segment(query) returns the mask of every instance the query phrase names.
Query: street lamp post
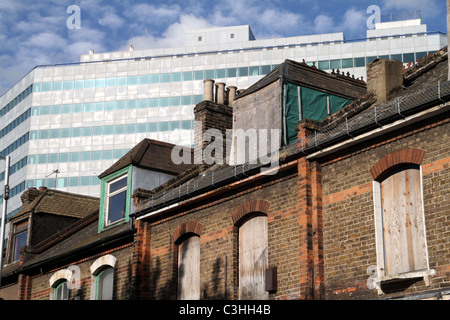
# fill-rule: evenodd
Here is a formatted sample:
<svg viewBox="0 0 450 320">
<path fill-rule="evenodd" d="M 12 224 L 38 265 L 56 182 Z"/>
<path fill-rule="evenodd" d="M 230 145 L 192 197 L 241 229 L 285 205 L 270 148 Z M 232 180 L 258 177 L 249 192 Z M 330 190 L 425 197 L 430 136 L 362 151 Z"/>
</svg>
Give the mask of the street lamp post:
<svg viewBox="0 0 450 320">
<path fill-rule="evenodd" d="M 3 250 L 4 244 L 5 228 L 7 212 L 7 202 L 9 198 L 10 193 L 9 186 L 9 168 L 10 158 L 9 156 L 3 157 L 5 156 L 0 156 L 1 159 L 5 160 L 4 185 L 4 190 L 2 208 L 1 226 L 0 233 L 1 231 L 0 242 L 0 288 L 1 286 L 3 262 Z"/>
</svg>

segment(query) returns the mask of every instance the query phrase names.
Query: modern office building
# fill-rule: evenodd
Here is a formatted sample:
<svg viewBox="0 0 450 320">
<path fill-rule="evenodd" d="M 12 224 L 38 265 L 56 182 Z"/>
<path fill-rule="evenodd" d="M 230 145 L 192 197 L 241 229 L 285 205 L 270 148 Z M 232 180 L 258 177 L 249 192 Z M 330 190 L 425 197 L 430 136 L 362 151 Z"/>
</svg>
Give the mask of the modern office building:
<svg viewBox="0 0 450 320">
<path fill-rule="evenodd" d="M 21 208 L 20 194 L 29 187 L 45 186 L 71 192 L 96 196 L 100 194 L 99 175 L 144 138 L 149 138 L 191 147 L 193 140 L 193 107 L 203 99 L 203 80 L 211 78 L 242 90 L 250 86 L 286 59 L 305 61 L 327 71 L 338 70 L 365 79 L 366 65 L 377 57 L 401 60 L 405 63 L 415 61 L 446 46 L 448 37 L 442 32 L 427 32 L 427 26 L 418 19 L 375 24 L 375 29 L 367 31 L 367 39 L 346 41 L 342 32 L 294 37 L 256 40 L 249 26 L 225 27 L 190 31 L 186 33 L 184 46 L 172 48 L 136 50 L 131 46 L 128 52 L 97 53 L 92 50 L 76 63 L 35 67 L 0 98 L 0 156 L 11 156 L 10 178 L 11 196 L 8 202 L 9 217 Z M 0 170 L 0 178 L 4 180 L 4 171 Z"/>
</svg>

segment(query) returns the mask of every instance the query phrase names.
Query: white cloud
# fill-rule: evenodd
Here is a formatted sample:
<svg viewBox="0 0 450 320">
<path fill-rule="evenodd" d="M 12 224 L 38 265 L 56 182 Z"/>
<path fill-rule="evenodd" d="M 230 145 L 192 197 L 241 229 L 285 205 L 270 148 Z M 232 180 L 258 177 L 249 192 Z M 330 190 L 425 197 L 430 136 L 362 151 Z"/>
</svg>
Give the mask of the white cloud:
<svg viewBox="0 0 450 320">
<path fill-rule="evenodd" d="M 427 1 L 421 0 L 384 0 L 383 3 L 382 10 L 381 14 L 395 11 L 406 11 L 421 10 L 422 18 L 432 18 L 438 15 L 441 11 L 440 6 L 444 5 L 443 6 L 445 10 L 445 5 L 444 0 L 439 6 L 436 0 L 425 0 Z"/>
<path fill-rule="evenodd" d="M 125 20 L 120 17 L 116 14 L 112 12 L 106 14 L 98 21 L 100 25 L 109 27 L 113 29 L 119 28 L 124 25 L 125 21 Z"/>
</svg>

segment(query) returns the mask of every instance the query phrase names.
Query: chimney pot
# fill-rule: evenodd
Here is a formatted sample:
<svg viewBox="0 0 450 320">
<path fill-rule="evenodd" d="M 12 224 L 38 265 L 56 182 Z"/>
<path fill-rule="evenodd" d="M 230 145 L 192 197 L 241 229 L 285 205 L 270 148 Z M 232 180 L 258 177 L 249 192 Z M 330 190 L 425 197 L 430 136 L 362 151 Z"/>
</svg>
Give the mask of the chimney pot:
<svg viewBox="0 0 450 320">
<path fill-rule="evenodd" d="M 216 83 L 216 102 L 220 104 L 225 104 L 225 83 L 221 82 L 217 82 L 219 83 Z"/>
<path fill-rule="evenodd" d="M 227 87 L 228 91 L 228 105 L 230 105 L 231 106 L 236 96 L 237 88 L 236 86 L 229 86 Z"/>
<path fill-rule="evenodd" d="M 203 79 L 204 85 L 204 98 L 203 100 L 209 101 L 213 101 L 213 94 L 214 80 L 210 79 L 205 79 L 204 81 Z"/>
</svg>

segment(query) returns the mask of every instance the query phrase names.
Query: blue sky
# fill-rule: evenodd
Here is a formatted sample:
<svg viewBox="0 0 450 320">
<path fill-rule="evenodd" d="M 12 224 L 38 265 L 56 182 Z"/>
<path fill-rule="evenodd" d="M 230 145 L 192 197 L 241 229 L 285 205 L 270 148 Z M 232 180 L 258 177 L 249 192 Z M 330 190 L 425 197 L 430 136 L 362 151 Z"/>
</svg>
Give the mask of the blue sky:
<svg viewBox="0 0 450 320">
<path fill-rule="evenodd" d="M 369 5 L 378 5 L 383 15 L 393 12 L 421 10 L 422 20 L 428 27 L 428 31 L 439 31 L 446 32 L 446 0 L 252 0 L 229 0 L 225 1 L 197 0 L 174 1 L 170 0 L 159 1 L 87 0 L 0 0 L 0 95 L 10 88 L 36 65 L 78 62 L 81 54 L 87 54 L 90 48 L 98 52 L 105 52 L 126 50 L 131 43 L 136 50 L 151 48 L 181 46 L 184 30 L 217 26 L 250 25 L 254 34 L 257 39 L 303 35 L 332 32 L 344 32 L 345 39 L 359 39 L 365 37 L 367 28 L 366 21 L 372 14 L 366 12 Z M 67 13 L 67 9 L 71 4 L 80 7 L 80 29 L 69 29 L 66 24 L 73 12 Z"/>
</svg>

